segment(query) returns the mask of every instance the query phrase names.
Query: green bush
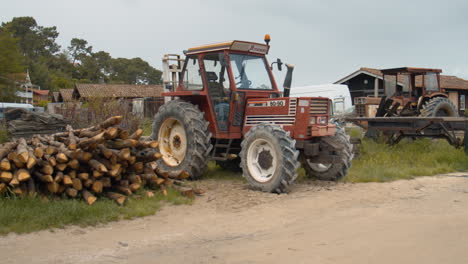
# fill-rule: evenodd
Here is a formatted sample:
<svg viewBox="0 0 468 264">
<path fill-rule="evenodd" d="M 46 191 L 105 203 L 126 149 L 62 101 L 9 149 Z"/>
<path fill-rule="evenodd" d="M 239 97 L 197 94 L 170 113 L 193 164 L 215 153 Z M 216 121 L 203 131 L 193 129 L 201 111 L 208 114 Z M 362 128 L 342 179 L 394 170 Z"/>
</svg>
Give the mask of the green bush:
<svg viewBox="0 0 468 264">
<path fill-rule="evenodd" d="M 0 121 L 0 144 L 7 142 L 9 139 L 9 137 L 6 127 L 3 122 Z"/>
</svg>

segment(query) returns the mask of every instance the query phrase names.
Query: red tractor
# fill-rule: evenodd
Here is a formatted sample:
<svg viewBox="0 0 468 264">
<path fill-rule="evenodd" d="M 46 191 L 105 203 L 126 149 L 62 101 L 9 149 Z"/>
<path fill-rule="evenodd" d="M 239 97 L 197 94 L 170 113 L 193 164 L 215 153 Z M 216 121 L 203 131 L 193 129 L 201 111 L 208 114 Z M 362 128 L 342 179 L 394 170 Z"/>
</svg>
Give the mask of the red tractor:
<svg viewBox="0 0 468 264">
<path fill-rule="evenodd" d="M 166 55 L 163 60 L 165 93 L 166 101 L 155 116 L 152 137 L 160 142 L 159 148 L 162 158 L 158 161 L 160 170 L 173 175 L 186 171 L 193 180 L 201 176 L 209 160 L 215 160 L 217 164 L 226 169 L 243 171 L 243 175 L 253 188 L 267 192 L 284 193 L 297 177 L 297 171 L 301 162 L 308 175 L 323 180 L 337 180 L 345 176 L 350 166 L 353 153 L 349 138 L 341 128 L 329 122 L 330 103 L 328 98 L 289 98 L 289 89 L 291 85 L 293 66 L 286 64 L 287 70 L 284 87 L 284 96 L 278 89 L 266 56 L 269 50 L 269 36 L 265 36 L 265 44 L 241 41 L 232 41 L 195 47 L 183 52 L 187 58 L 183 59 L 178 55 Z M 282 62 L 278 59 L 275 63 L 281 71 Z M 169 61 L 177 62 L 170 66 Z"/>
</svg>

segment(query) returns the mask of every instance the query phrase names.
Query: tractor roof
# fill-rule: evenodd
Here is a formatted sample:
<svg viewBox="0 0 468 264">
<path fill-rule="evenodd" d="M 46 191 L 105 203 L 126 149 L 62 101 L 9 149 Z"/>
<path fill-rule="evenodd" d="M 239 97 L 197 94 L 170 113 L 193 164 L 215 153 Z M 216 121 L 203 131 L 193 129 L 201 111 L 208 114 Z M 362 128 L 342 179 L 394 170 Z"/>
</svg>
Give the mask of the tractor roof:
<svg viewBox="0 0 468 264">
<path fill-rule="evenodd" d="M 240 51 L 261 54 L 267 54 L 269 49 L 269 45 L 258 43 L 234 40 L 232 41 L 223 42 L 211 44 L 190 48 L 186 54 L 187 55 L 197 54 L 202 53 L 215 51 L 228 50 Z"/>
<path fill-rule="evenodd" d="M 395 75 L 399 73 L 407 73 L 416 74 L 435 73 L 440 73 L 443 71 L 440 69 L 423 68 L 407 67 L 400 67 L 402 68 L 397 68 L 385 69 L 381 70 L 382 73 L 388 75 Z"/>
</svg>

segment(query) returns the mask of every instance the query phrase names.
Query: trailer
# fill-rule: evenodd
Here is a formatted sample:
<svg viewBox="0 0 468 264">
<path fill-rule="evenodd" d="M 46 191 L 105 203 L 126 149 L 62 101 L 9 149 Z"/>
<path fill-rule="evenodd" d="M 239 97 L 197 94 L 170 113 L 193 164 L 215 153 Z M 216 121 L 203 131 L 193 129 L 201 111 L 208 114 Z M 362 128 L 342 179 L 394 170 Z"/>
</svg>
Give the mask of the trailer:
<svg viewBox="0 0 468 264">
<path fill-rule="evenodd" d="M 345 119 L 347 122 L 351 122 L 367 130 L 366 137 L 372 138 L 377 136 L 379 131 L 383 133 L 386 137 L 388 144 L 396 144 L 404 138 L 418 138 L 422 137 L 433 138 L 442 138 L 447 140 L 452 145 L 458 148 L 463 146 L 467 154 L 468 152 L 468 118 L 460 117 L 349 117 Z M 463 140 L 460 139 L 463 135 Z"/>
</svg>

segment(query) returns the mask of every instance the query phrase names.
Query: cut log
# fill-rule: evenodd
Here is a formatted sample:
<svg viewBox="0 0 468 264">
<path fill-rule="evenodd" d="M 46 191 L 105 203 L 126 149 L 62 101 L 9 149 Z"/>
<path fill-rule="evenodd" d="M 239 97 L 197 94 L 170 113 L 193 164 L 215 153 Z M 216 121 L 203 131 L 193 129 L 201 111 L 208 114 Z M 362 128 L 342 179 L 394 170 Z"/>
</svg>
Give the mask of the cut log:
<svg viewBox="0 0 468 264">
<path fill-rule="evenodd" d="M 72 198 L 75 198 L 77 196 L 78 192 L 79 191 L 73 188 L 66 188 L 65 192 L 67 195 L 68 196 Z"/>
<path fill-rule="evenodd" d="M 63 153 L 58 153 L 56 156 L 56 161 L 59 163 L 67 163 L 68 161 L 68 157 Z"/>
<path fill-rule="evenodd" d="M 139 140 L 143 133 L 143 130 L 141 129 L 137 129 L 134 133 L 129 136 L 129 139 Z"/>
<path fill-rule="evenodd" d="M 94 181 L 91 187 L 91 190 L 95 193 L 101 193 L 103 189 L 103 183 L 101 181 L 97 180 L 95 181 Z"/>
<path fill-rule="evenodd" d="M 73 182 L 70 176 L 68 175 L 64 175 L 63 178 L 62 184 L 66 186 L 72 186 L 73 184 Z"/>
<path fill-rule="evenodd" d="M 37 178 L 42 182 L 46 183 L 50 183 L 54 181 L 53 177 L 50 175 L 45 175 L 37 171 L 35 171 L 34 170 L 33 175 Z"/>
<path fill-rule="evenodd" d="M 82 181 L 80 179 L 76 178 L 72 179 L 72 184 L 73 188 L 79 191 L 81 191 L 83 188 Z"/>
<path fill-rule="evenodd" d="M 18 143 L 16 142 L 8 142 L 0 146 L 0 159 L 2 159 L 10 153 L 17 147 Z"/>
<path fill-rule="evenodd" d="M 132 183 L 137 183 L 141 184 L 142 182 L 142 180 L 140 176 L 138 175 L 132 175 L 128 176 L 129 181 Z"/>
<path fill-rule="evenodd" d="M 108 171 L 104 165 L 98 161 L 94 159 L 92 159 L 89 161 L 89 165 L 94 169 L 100 172 L 105 173 Z"/>
<path fill-rule="evenodd" d="M 142 173 L 144 170 L 144 163 L 142 162 L 137 162 L 133 164 L 132 167 L 136 173 Z"/>
<path fill-rule="evenodd" d="M 39 157 L 39 159 L 43 157 L 44 153 L 44 149 L 41 147 L 36 147 L 34 150 L 34 154 L 38 159 Z"/>
<path fill-rule="evenodd" d="M 71 126 L 69 125 L 67 125 L 66 130 L 67 128 L 68 136 L 68 148 L 72 150 L 76 150 L 77 149 L 77 145 L 78 139 L 75 135 Z"/>
<path fill-rule="evenodd" d="M 95 178 L 99 178 L 103 176 L 104 174 L 98 171 L 95 170 L 91 173 L 93 173 L 93 177 Z"/>
<path fill-rule="evenodd" d="M 58 152 L 57 148 L 52 146 L 48 146 L 45 151 L 46 153 L 46 154 L 50 155 L 54 155 Z"/>
<path fill-rule="evenodd" d="M 15 187 L 11 190 L 14 194 L 19 196 L 23 194 L 24 193 L 22 189 L 22 187 L 21 189 L 18 185 L 18 187 Z"/>
<path fill-rule="evenodd" d="M 87 188 L 90 188 L 91 184 L 92 186 L 93 180 L 91 179 L 87 179 L 83 181 L 82 182 L 83 186 Z"/>
<path fill-rule="evenodd" d="M 126 130 L 119 130 L 119 132 L 118 137 L 123 140 L 128 139 L 129 137 L 129 132 Z"/>
<path fill-rule="evenodd" d="M 138 141 L 137 140 L 129 139 L 123 140 L 117 139 L 119 140 L 112 141 L 108 141 L 107 140 L 106 145 L 108 148 L 117 149 L 130 148 L 135 147 L 138 143 Z"/>
<path fill-rule="evenodd" d="M 54 174 L 54 167 L 50 166 L 50 164 L 47 164 L 42 167 L 41 172 L 45 174 L 46 175 L 52 175 L 53 172 Z"/>
<path fill-rule="evenodd" d="M 78 156 L 78 160 L 85 163 L 89 162 L 89 160 L 91 160 L 93 156 L 92 153 L 83 151 L 81 151 Z"/>
<path fill-rule="evenodd" d="M 18 181 L 21 182 L 29 180 L 31 177 L 30 173 L 28 173 L 30 172 L 24 169 L 20 169 L 16 171 L 15 172 L 15 177 L 17 177 Z"/>
<path fill-rule="evenodd" d="M 107 174 L 112 177 L 115 177 L 120 174 L 121 170 L 121 164 L 118 163 L 116 164 L 111 165 L 111 169 L 109 170 Z"/>
<path fill-rule="evenodd" d="M 107 140 L 114 139 L 119 136 L 119 129 L 115 127 L 110 127 L 106 129 L 105 132 L 104 136 Z"/>
<path fill-rule="evenodd" d="M 77 170 L 80 166 L 80 164 L 78 160 L 77 159 L 74 159 L 70 160 L 67 164 L 68 167 L 74 170 Z"/>
<path fill-rule="evenodd" d="M 10 161 L 6 158 L 5 158 L 1 160 L 0 165 L 0 170 L 5 171 L 10 171 L 11 169 L 11 165 Z"/>
<path fill-rule="evenodd" d="M 0 174 L 0 181 L 4 183 L 10 183 L 10 182 L 13 178 L 13 174 L 11 172 L 7 171 L 1 171 Z"/>
<path fill-rule="evenodd" d="M 47 155 L 44 156 L 44 157 L 52 167 L 55 167 L 57 165 L 57 161 L 56 161 L 55 157 L 52 156 L 47 154 Z"/>
<path fill-rule="evenodd" d="M 77 176 L 77 178 L 82 179 L 80 180 L 84 181 L 89 179 L 89 173 L 79 173 Z"/>
<path fill-rule="evenodd" d="M 34 158 L 32 154 L 31 154 L 28 159 L 28 160 L 26 164 L 26 168 L 29 169 L 33 168 L 37 163 L 37 161 L 35 157 Z"/>
<path fill-rule="evenodd" d="M 128 187 L 119 186 L 115 186 L 114 189 L 117 191 L 122 193 L 126 195 L 131 195 L 132 193 L 131 189 Z"/>
<path fill-rule="evenodd" d="M 141 188 L 141 184 L 139 183 L 134 183 L 129 186 L 129 187 L 132 192 L 135 192 Z"/>
<path fill-rule="evenodd" d="M 58 193 L 59 189 L 59 184 L 56 182 L 52 182 L 47 184 L 47 188 L 50 193 Z"/>
<path fill-rule="evenodd" d="M 112 192 L 107 192 L 106 195 L 109 198 L 115 201 L 117 204 L 122 205 L 123 205 L 126 199 L 126 196 L 118 193 Z"/>
<path fill-rule="evenodd" d="M 98 144 L 98 148 L 103 156 L 108 159 L 110 159 L 113 154 L 113 152 L 102 144 Z"/>
<path fill-rule="evenodd" d="M 0 183 L 0 194 L 6 192 L 7 188 L 6 184 L 4 183 Z"/>
<path fill-rule="evenodd" d="M 105 132 L 102 132 L 97 135 L 91 138 L 81 139 L 78 144 L 79 147 L 85 149 L 91 146 L 91 145 L 103 143 L 105 140 L 104 136 Z"/>
<path fill-rule="evenodd" d="M 100 124 L 99 126 L 101 129 L 105 129 L 110 127 L 113 126 L 120 124 L 123 118 L 123 116 L 114 116 L 109 118 Z"/>
<path fill-rule="evenodd" d="M 108 188 L 112 187 L 112 182 L 110 178 L 108 177 L 104 177 L 99 180 L 102 182 L 103 186 L 103 188 Z"/>
<path fill-rule="evenodd" d="M 57 164 L 55 167 L 58 171 L 62 171 L 62 172 L 67 168 L 67 164 L 63 163 L 59 163 L 61 164 Z"/>
<path fill-rule="evenodd" d="M 86 190 L 83 190 L 82 193 L 84 199 L 88 205 L 92 205 L 97 199 L 93 194 Z"/>
<path fill-rule="evenodd" d="M 99 130 L 91 130 L 87 129 L 89 130 L 81 130 L 79 133 L 79 137 L 82 138 L 91 138 L 103 132 L 101 131 L 103 130 L 97 129 Z"/>
<path fill-rule="evenodd" d="M 64 178 L 65 175 L 61 172 L 57 172 L 54 178 L 54 181 L 58 183 L 62 182 Z M 67 174 L 66 176 L 69 178 L 69 177 Z"/>
<path fill-rule="evenodd" d="M 138 141 L 137 148 L 141 149 L 152 148 L 157 148 L 159 144 L 158 141 Z"/>
<path fill-rule="evenodd" d="M 68 173 L 69 176 L 73 179 L 77 177 L 77 172 L 74 170 L 69 170 Z"/>
<path fill-rule="evenodd" d="M 16 151 L 18 159 L 23 163 L 25 163 L 28 161 L 29 157 L 29 152 L 27 148 L 27 144 L 25 139 L 24 138 L 20 138 L 19 140 L 18 138 L 18 143 Z"/>
</svg>

